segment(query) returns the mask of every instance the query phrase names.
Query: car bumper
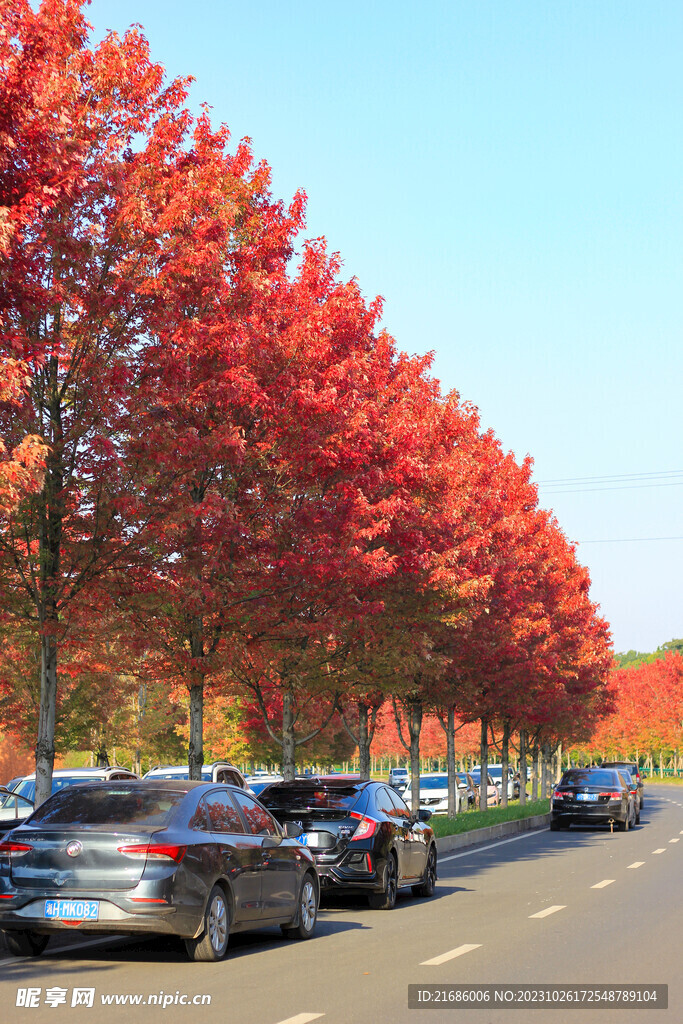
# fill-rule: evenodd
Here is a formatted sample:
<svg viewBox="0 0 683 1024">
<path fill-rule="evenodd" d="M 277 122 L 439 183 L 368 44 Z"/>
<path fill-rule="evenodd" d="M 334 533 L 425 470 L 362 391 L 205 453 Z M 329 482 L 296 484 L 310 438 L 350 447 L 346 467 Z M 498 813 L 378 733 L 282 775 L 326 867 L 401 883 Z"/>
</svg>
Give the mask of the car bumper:
<svg viewBox="0 0 683 1024">
<path fill-rule="evenodd" d="M 596 806 L 585 805 L 580 807 L 558 808 L 553 806 L 551 810 L 552 819 L 563 824 L 607 824 L 611 821 L 624 822 L 628 816 L 628 811 L 624 811 L 621 805 L 613 806 L 608 805 Z"/>
<path fill-rule="evenodd" d="M 197 913 L 197 921 L 188 921 L 187 914 L 179 915 L 176 907 L 167 905 L 147 904 L 124 906 L 102 897 L 88 894 L 87 899 L 97 899 L 99 903 L 98 920 L 58 920 L 45 918 L 46 899 L 54 899 L 54 893 L 47 896 L 16 897 L 15 906 L 8 906 L 5 900 L 0 908 L 0 930 L 30 930 L 45 934 L 75 932 L 83 934 L 106 933 L 134 934 L 139 933 L 179 935 L 187 937 L 194 935 L 201 920 L 201 913 Z"/>
</svg>

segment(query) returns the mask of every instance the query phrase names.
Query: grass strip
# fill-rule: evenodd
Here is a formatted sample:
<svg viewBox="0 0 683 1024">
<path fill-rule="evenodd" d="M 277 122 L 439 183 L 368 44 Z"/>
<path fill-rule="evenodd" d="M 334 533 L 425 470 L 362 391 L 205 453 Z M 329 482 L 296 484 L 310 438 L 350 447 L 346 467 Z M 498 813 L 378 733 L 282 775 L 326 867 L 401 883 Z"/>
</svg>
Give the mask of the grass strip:
<svg viewBox="0 0 683 1024">
<path fill-rule="evenodd" d="M 453 818 L 449 818 L 442 815 L 436 815 L 431 818 L 429 824 L 433 827 L 436 837 L 441 837 L 459 834 L 509 821 L 517 820 L 537 815 L 548 813 L 550 801 L 546 800 L 528 801 L 523 807 L 516 802 L 506 807 L 491 807 L 487 811 L 471 810 L 465 811 Z"/>
</svg>

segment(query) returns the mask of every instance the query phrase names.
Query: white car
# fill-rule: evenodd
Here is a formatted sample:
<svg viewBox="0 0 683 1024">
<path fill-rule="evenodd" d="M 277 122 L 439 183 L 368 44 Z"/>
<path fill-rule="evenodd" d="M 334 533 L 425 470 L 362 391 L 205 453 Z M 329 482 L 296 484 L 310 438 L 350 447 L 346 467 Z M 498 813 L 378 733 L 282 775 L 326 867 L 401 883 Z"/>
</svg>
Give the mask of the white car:
<svg viewBox="0 0 683 1024">
<path fill-rule="evenodd" d="M 202 769 L 202 782 L 215 782 L 231 784 L 246 790 L 250 788 L 247 784 L 243 775 L 234 765 L 224 761 L 217 761 L 210 764 L 203 764 Z M 160 765 L 149 770 L 143 777 L 144 779 L 169 780 L 189 780 L 189 765 Z"/>
<path fill-rule="evenodd" d="M 434 814 L 448 814 L 448 773 L 428 773 L 420 776 L 420 784 L 419 793 L 420 807 L 430 810 Z M 408 806 L 412 808 L 412 784 L 410 780 L 407 786 L 401 795 Z M 456 777 L 456 814 L 460 809 L 460 793 L 458 789 Z"/>
<path fill-rule="evenodd" d="M 134 772 L 119 766 L 112 766 L 105 768 L 91 768 L 57 769 L 52 772 L 52 794 L 68 786 L 84 782 L 130 780 L 140 778 Z M 13 792 L 32 802 L 35 802 L 35 772 L 21 779 L 13 785 Z"/>
<path fill-rule="evenodd" d="M 502 799 L 502 764 L 492 764 L 488 766 L 488 771 L 499 792 L 499 795 Z M 508 766 L 508 799 L 511 800 L 514 796 L 514 773 L 511 767 Z"/>
</svg>

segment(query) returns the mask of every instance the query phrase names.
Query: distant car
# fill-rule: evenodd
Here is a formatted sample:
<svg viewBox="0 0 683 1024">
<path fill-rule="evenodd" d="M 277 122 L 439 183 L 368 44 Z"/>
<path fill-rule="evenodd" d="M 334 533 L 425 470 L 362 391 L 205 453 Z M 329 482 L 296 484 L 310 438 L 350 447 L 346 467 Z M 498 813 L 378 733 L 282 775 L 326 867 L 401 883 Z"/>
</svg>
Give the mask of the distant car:
<svg viewBox="0 0 683 1024">
<path fill-rule="evenodd" d="M 640 808 L 644 807 L 644 781 L 637 762 L 627 761 L 607 761 L 602 763 L 600 767 L 605 768 L 613 768 L 619 770 L 623 768 L 627 769 L 636 781 L 638 787 L 640 799 Z"/>
<path fill-rule="evenodd" d="M 32 801 L 13 792 L 6 787 L 0 787 L 0 835 L 6 833 L 20 824 L 33 812 L 34 806 Z"/>
<path fill-rule="evenodd" d="M 253 794 L 257 796 L 267 787 L 273 783 L 283 781 L 283 776 L 276 774 L 270 775 L 265 773 L 262 775 L 255 775 L 247 776 L 246 783 Z"/>
<path fill-rule="evenodd" d="M 618 831 L 626 831 L 635 823 L 636 813 L 635 801 L 632 791 L 632 781 L 615 769 L 591 768 L 577 768 L 566 770 L 553 792 L 551 802 L 551 817 L 550 828 L 554 831 L 576 824 L 587 825 L 601 825 L 616 824 Z"/>
<path fill-rule="evenodd" d="M 410 780 L 410 774 L 407 768 L 403 767 L 392 767 L 389 771 L 388 779 L 389 785 L 401 791 L 407 786 Z"/>
<path fill-rule="evenodd" d="M 308 939 L 315 929 L 320 888 L 313 855 L 294 839 L 287 838 L 271 814 L 255 798 L 238 787 L 186 781 L 135 781 L 90 784 L 64 789 L 45 801 L 24 824 L 12 830 L 0 844 L 0 925 L 11 953 L 22 956 L 39 955 L 52 934 L 74 933 L 163 934 L 183 938 L 189 958 L 198 961 L 219 961 L 226 955 L 229 933 L 279 924 L 286 938 Z"/>
<path fill-rule="evenodd" d="M 448 773 L 429 773 L 420 775 L 419 784 L 419 799 L 420 807 L 427 808 L 435 815 L 448 813 Z M 402 796 L 408 807 L 412 807 L 412 781 L 407 786 L 402 792 Z M 455 810 L 457 814 L 460 809 L 460 792 L 456 779 L 455 796 Z"/>
<path fill-rule="evenodd" d="M 429 897 L 433 896 L 437 874 L 437 849 L 433 830 L 427 823 L 432 814 L 427 810 L 421 810 L 418 817 L 414 817 L 398 793 L 383 783 L 336 775 L 276 783 L 262 792 L 260 800 L 291 834 L 298 835 L 301 842 L 314 854 L 323 892 L 344 892 L 367 895 L 370 908 L 388 910 L 393 908 L 399 888 L 410 886 L 414 895 Z"/>
<path fill-rule="evenodd" d="M 64 788 L 84 782 L 128 780 L 134 780 L 139 778 L 135 773 L 121 766 L 112 766 L 104 768 L 57 769 L 53 771 L 52 780 L 52 795 Z M 14 787 L 13 792 L 17 793 L 33 803 L 35 799 L 35 772 L 21 779 Z"/>
<path fill-rule="evenodd" d="M 487 806 L 498 806 L 500 801 L 498 788 L 495 784 L 493 779 L 489 774 L 487 777 L 488 784 L 487 789 Z M 478 800 L 481 785 L 481 769 L 478 765 L 470 769 L 469 774 L 476 787 Z"/>
<path fill-rule="evenodd" d="M 204 764 L 202 768 L 202 781 L 220 782 L 237 786 L 243 789 L 250 788 L 240 770 L 233 765 L 225 761 L 216 761 L 211 764 Z M 165 781 L 182 781 L 189 780 L 189 765 L 162 765 L 152 768 L 142 777 L 146 780 Z"/>
<path fill-rule="evenodd" d="M 499 797 L 502 798 L 502 764 L 492 764 L 488 766 L 488 771 L 494 783 L 497 787 L 499 792 Z M 508 766 L 507 775 L 507 791 L 508 799 L 513 799 L 515 794 L 514 775 L 512 768 Z"/>
<path fill-rule="evenodd" d="M 468 772 L 456 772 L 457 783 L 460 796 L 460 805 L 459 810 L 469 809 L 475 807 L 478 795 L 478 787 Z"/>
<path fill-rule="evenodd" d="M 628 784 L 634 804 L 634 810 L 635 824 L 640 824 L 641 802 L 641 797 L 637 782 L 628 769 L 624 768 L 619 768 L 619 773 Z"/>
<path fill-rule="evenodd" d="M 19 776 L 13 778 L 8 782 L 4 788 L 9 789 L 7 790 L 13 791 L 18 783 L 21 782 L 24 777 L 23 776 Z"/>
</svg>

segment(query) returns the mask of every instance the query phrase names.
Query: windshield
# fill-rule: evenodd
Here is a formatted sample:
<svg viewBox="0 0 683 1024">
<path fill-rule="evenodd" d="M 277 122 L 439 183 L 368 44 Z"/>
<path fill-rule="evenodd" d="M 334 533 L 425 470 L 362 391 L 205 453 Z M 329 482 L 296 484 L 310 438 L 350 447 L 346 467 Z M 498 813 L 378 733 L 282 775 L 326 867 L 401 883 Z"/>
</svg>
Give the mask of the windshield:
<svg viewBox="0 0 683 1024">
<path fill-rule="evenodd" d="M 148 773 L 145 778 L 170 781 L 173 780 L 189 780 L 189 768 L 179 768 L 181 769 L 154 770 Z M 212 768 L 203 768 L 201 776 L 202 781 L 212 781 Z"/>
<path fill-rule="evenodd" d="M 448 786 L 448 779 L 447 775 L 437 775 L 433 776 L 420 776 L 420 791 L 425 790 L 436 790 L 440 789 L 447 790 Z M 413 789 L 409 782 L 408 790 Z"/>
<path fill-rule="evenodd" d="M 135 789 L 115 784 L 103 784 L 95 788 L 81 789 L 68 789 L 53 795 L 35 811 L 30 820 L 31 825 L 110 825 L 114 826 L 129 825 L 149 825 L 164 826 L 168 824 L 173 808 L 179 804 L 186 794 L 182 792 L 172 792 L 147 786 Z"/>
</svg>

